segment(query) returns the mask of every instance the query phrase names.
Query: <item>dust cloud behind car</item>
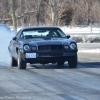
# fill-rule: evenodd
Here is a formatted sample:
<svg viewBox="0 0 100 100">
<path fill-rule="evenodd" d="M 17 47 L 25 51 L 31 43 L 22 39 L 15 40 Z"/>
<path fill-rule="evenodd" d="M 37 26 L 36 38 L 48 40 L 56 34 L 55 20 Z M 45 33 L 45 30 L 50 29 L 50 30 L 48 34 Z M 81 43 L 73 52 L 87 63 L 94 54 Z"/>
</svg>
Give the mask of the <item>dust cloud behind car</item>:
<svg viewBox="0 0 100 100">
<path fill-rule="evenodd" d="M 6 24 L 0 24 L 0 62 L 5 62 L 3 61 L 7 62 L 8 65 L 9 63 L 9 59 L 10 61 L 9 57 L 8 48 L 9 42 L 12 38 L 13 37 L 16 35 L 13 33 L 12 32 L 10 26 Z"/>
</svg>

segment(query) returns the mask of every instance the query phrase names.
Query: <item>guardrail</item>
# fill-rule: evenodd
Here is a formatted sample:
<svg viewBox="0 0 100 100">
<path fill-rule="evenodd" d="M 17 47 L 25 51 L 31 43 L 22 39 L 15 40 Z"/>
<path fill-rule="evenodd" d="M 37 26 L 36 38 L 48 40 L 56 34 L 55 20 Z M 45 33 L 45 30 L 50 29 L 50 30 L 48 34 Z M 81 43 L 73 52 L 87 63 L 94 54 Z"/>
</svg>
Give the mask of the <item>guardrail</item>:
<svg viewBox="0 0 100 100">
<path fill-rule="evenodd" d="M 71 26 L 67 27 L 68 26 L 61 26 L 63 27 L 59 27 L 67 34 L 74 35 L 100 35 L 100 28 L 98 27 L 89 27 L 91 26 L 85 27 L 75 27 Z"/>
<path fill-rule="evenodd" d="M 94 36 L 99 36 L 100 34 L 100 33 L 68 33 L 68 32 L 64 34 L 69 35 L 77 35 L 81 36 L 79 35 L 83 36 L 87 35 Z"/>
</svg>

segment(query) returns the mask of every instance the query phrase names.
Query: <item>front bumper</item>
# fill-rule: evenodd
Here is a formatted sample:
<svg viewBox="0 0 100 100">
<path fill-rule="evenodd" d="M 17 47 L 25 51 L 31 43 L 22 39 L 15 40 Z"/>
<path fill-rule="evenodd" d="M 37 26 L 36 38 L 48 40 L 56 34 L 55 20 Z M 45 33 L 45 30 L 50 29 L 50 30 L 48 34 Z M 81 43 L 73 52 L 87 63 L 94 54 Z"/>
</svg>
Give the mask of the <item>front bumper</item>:
<svg viewBox="0 0 100 100">
<path fill-rule="evenodd" d="M 26 58 L 26 53 L 21 53 L 21 55 L 22 59 L 28 63 L 53 63 L 61 61 L 67 61 L 73 59 L 76 55 L 77 57 L 77 52 L 76 51 L 74 52 L 65 52 L 61 54 L 63 55 L 49 56 L 39 56 L 37 52 L 36 54 L 36 58 Z M 45 53 L 44 52 L 44 54 L 45 54 Z"/>
</svg>

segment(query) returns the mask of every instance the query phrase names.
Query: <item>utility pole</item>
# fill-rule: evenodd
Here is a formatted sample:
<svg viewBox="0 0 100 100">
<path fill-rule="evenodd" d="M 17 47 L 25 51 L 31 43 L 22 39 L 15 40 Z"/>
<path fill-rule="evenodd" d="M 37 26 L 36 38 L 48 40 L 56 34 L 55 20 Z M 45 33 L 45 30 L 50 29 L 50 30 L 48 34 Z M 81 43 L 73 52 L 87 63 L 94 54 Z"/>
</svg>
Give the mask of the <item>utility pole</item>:
<svg viewBox="0 0 100 100">
<path fill-rule="evenodd" d="M 14 29 L 17 33 L 17 22 L 15 12 L 15 0 L 10 0 L 11 10 L 12 14 L 11 12 L 12 16 L 12 20 Z"/>
</svg>

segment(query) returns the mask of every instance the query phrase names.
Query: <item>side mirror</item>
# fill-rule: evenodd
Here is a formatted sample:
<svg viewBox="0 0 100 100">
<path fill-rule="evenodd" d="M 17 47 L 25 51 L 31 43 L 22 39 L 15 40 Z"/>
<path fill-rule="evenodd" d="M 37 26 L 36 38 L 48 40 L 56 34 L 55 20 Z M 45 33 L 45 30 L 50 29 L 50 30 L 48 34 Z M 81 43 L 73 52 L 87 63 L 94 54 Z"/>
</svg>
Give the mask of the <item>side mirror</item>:
<svg viewBox="0 0 100 100">
<path fill-rule="evenodd" d="M 12 40 L 16 40 L 18 38 L 14 37 L 13 36 Z"/>
<path fill-rule="evenodd" d="M 70 35 L 67 35 L 68 40 L 70 37 Z"/>
</svg>

